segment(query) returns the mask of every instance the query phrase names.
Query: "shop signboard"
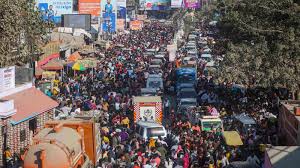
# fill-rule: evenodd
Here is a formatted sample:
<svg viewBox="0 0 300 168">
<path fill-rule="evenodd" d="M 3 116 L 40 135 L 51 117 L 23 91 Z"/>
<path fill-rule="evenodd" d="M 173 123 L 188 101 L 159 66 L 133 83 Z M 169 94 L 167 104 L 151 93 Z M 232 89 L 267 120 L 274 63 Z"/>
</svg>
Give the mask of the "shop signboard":
<svg viewBox="0 0 300 168">
<path fill-rule="evenodd" d="M 183 6 L 182 2 L 183 4 L 183 0 L 171 0 L 171 8 L 180 8 Z"/>
<path fill-rule="evenodd" d="M 11 67 L 1 68 L 0 71 L 0 92 L 1 92 L 11 89 L 15 88 L 15 66 L 9 66 Z"/>
<path fill-rule="evenodd" d="M 200 8 L 200 0 L 186 0 L 182 1 L 184 2 L 184 7 L 187 8 L 191 8 L 195 9 Z"/>
<path fill-rule="evenodd" d="M 42 78 L 45 79 L 49 79 L 54 80 L 56 76 L 56 72 L 54 71 L 45 71 L 43 72 L 42 73 Z"/>
<path fill-rule="evenodd" d="M 101 0 L 78 0 L 78 10 L 79 14 L 90 14 L 91 16 L 91 21 L 93 24 L 97 24 L 98 23 L 99 15 L 100 17 L 101 7 Z"/>
<path fill-rule="evenodd" d="M 139 2 L 140 10 L 170 10 L 171 6 L 171 0 L 140 0 Z"/>
<path fill-rule="evenodd" d="M 175 61 L 176 56 L 177 46 L 176 44 L 171 44 L 173 45 L 167 45 L 167 50 L 169 53 L 169 61 L 171 62 Z"/>
<path fill-rule="evenodd" d="M 96 68 L 97 66 L 97 60 L 91 59 L 84 59 L 82 60 L 77 60 L 78 63 L 82 65 L 86 68 Z"/>
<path fill-rule="evenodd" d="M 37 3 L 36 3 L 39 10 L 42 14 L 42 16 L 43 20 L 56 23 L 61 23 L 61 16 L 64 14 L 72 14 L 73 12 L 73 0 L 37 0 Z"/>
<path fill-rule="evenodd" d="M 102 0 L 101 3 L 101 11 L 102 27 L 102 31 L 105 32 L 116 32 L 117 13 L 117 0 Z"/>
<path fill-rule="evenodd" d="M 143 21 L 135 20 L 136 21 L 131 21 L 130 24 L 130 29 L 133 30 L 142 30 L 143 26 Z"/>
</svg>

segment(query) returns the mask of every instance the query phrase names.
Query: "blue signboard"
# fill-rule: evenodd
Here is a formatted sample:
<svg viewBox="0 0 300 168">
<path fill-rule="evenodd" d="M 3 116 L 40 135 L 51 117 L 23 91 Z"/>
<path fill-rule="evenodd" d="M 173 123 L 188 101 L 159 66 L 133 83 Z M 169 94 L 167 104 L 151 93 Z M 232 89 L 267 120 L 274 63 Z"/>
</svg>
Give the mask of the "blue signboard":
<svg viewBox="0 0 300 168">
<path fill-rule="evenodd" d="M 59 23 L 61 22 L 61 16 L 64 14 L 72 14 L 73 10 L 73 0 L 37 0 L 37 6 L 40 11 L 42 14 L 42 16 L 43 20 L 52 22 Z"/>
<path fill-rule="evenodd" d="M 102 31 L 105 32 L 116 32 L 116 25 L 117 9 L 116 0 L 102 0 L 101 3 L 101 7 L 102 13 L 101 11 L 102 19 Z"/>
</svg>

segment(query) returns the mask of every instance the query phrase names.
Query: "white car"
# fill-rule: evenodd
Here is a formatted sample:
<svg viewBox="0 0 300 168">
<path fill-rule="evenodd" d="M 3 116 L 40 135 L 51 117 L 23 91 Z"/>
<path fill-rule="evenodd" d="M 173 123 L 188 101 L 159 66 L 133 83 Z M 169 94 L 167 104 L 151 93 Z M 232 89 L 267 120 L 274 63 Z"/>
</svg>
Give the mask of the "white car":
<svg viewBox="0 0 300 168">
<path fill-rule="evenodd" d="M 147 140 L 151 138 L 156 139 L 158 139 L 158 137 L 166 138 L 167 134 L 165 127 L 162 125 L 153 121 L 138 121 L 137 124 L 135 132 L 138 138 L 139 137 Z"/>
</svg>

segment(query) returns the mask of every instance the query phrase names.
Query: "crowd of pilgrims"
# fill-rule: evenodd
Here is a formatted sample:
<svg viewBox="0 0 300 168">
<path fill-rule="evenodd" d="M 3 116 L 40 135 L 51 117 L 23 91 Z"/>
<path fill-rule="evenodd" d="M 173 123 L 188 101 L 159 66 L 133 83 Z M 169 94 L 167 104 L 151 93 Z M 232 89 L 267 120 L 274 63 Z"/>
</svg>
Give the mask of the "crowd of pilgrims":
<svg viewBox="0 0 300 168">
<path fill-rule="evenodd" d="M 192 124 L 185 116 L 176 116 L 174 107 L 168 103 L 165 108 L 167 116 L 164 117 L 165 125 L 168 135 L 164 139 L 160 137 L 156 140 L 152 139 L 147 140 L 136 137 L 134 133 L 135 127 L 133 120 L 133 108 L 132 97 L 140 95 L 140 89 L 145 87 L 146 80 L 149 74 L 148 68 L 151 57 L 144 56 L 146 49 L 152 48 L 166 52 L 166 45 L 171 44 L 174 37 L 174 27 L 170 25 L 166 25 L 162 23 L 153 22 L 150 24 L 146 24 L 141 31 L 131 31 L 130 33 L 119 35 L 112 40 L 112 46 L 104 51 L 102 55 L 95 55 L 99 61 L 97 68 L 74 74 L 65 72 L 64 77 L 59 85 L 60 92 L 54 97 L 60 104 L 61 108 L 67 107 L 70 108 L 70 114 L 82 111 L 97 110 L 103 114 L 98 118 L 101 125 L 101 132 L 103 144 L 101 149 L 102 157 L 99 161 L 98 167 L 107 168 L 186 168 L 192 167 L 199 168 L 203 167 L 214 168 L 222 168 L 227 166 L 230 162 L 243 160 L 247 160 L 254 163 L 254 165 L 259 166 L 261 161 L 257 157 L 256 149 L 251 148 L 248 146 L 257 146 L 258 143 L 277 143 L 275 142 L 270 142 L 276 134 L 277 125 L 269 122 L 265 116 L 266 110 L 261 113 L 261 109 L 270 109 L 262 102 L 269 102 L 270 98 L 265 98 L 264 101 L 252 101 L 248 93 L 235 93 L 222 91 L 218 85 L 218 90 L 212 79 L 208 79 L 199 72 L 199 83 L 197 90 L 202 93 L 199 98 L 201 103 L 207 105 L 209 104 L 219 110 L 221 117 L 225 118 L 235 112 L 244 107 L 237 106 L 237 104 L 254 104 L 260 103 L 262 107 L 259 109 L 249 108 L 253 112 L 258 111 L 252 116 L 258 120 L 262 126 L 260 132 L 252 131 L 246 135 L 241 135 L 245 145 L 242 148 L 237 146 L 233 147 L 226 146 L 222 140 L 222 130 L 216 129 L 211 132 L 203 132 L 198 124 Z M 174 63 L 168 61 L 168 54 L 166 54 L 164 65 L 162 65 L 165 88 L 175 84 L 174 73 L 175 67 Z M 214 101 L 210 102 L 205 101 L 201 102 L 201 95 L 214 96 Z M 187 52 L 182 47 L 177 54 L 177 59 L 185 56 Z M 165 102 L 170 102 L 170 98 L 164 97 Z M 248 101 L 242 101 L 244 97 L 248 97 Z M 222 85 L 225 89 L 228 85 Z M 277 104 L 274 102 L 271 108 Z M 265 139 L 259 136 L 264 135 Z"/>
</svg>

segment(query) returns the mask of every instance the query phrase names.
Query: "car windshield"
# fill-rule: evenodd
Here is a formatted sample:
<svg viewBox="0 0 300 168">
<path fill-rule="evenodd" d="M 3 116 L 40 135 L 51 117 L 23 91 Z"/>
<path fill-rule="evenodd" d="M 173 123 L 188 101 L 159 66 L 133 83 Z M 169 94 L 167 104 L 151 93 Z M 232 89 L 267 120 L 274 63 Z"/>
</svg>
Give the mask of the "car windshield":
<svg viewBox="0 0 300 168">
<path fill-rule="evenodd" d="M 151 128 L 147 128 L 147 135 L 148 137 L 152 137 L 165 136 L 165 133 L 162 127 L 155 127 Z"/>
<path fill-rule="evenodd" d="M 206 121 L 202 122 L 203 129 L 206 130 L 211 130 L 212 128 L 215 129 L 222 128 L 222 122 L 220 121 Z"/>
<path fill-rule="evenodd" d="M 183 77 L 179 77 L 178 82 L 183 83 L 189 83 L 193 81 L 193 78 L 189 76 L 181 76 Z"/>
<path fill-rule="evenodd" d="M 197 94 L 194 92 L 181 92 L 179 95 L 180 98 L 193 98 L 197 97 Z"/>
<path fill-rule="evenodd" d="M 181 105 L 186 106 L 196 106 L 196 102 L 181 102 Z"/>
<path fill-rule="evenodd" d="M 204 61 L 210 62 L 211 60 L 211 58 L 209 57 L 203 57 L 200 59 L 206 60 Z"/>
<path fill-rule="evenodd" d="M 150 81 L 149 83 L 149 87 L 153 88 L 157 88 L 161 86 L 161 82 L 159 81 Z"/>
</svg>

